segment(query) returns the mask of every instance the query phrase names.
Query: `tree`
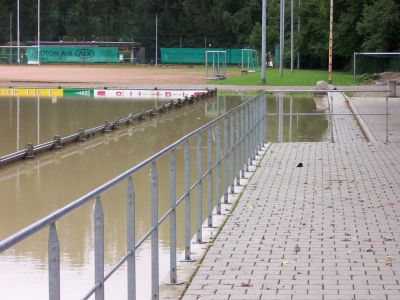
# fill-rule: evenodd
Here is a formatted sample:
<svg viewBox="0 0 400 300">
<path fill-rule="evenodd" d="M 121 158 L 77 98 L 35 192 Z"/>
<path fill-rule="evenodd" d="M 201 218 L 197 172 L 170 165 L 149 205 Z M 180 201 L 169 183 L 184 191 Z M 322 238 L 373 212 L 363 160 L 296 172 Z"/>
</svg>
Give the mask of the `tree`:
<svg viewBox="0 0 400 300">
<path fill-rule="evenodd" d="M 400 27 L 399 19 L 400 19 L 399 5 L 392 0 L 377 0 L 372 3 L 364 5 L 361 21 L 357 23 L 357 31 L 362 37 L 362 50 L 369 51 L 388 51 L 399 50 L 400 42 L 398 38 L 398 34 Z"/>
</svg>

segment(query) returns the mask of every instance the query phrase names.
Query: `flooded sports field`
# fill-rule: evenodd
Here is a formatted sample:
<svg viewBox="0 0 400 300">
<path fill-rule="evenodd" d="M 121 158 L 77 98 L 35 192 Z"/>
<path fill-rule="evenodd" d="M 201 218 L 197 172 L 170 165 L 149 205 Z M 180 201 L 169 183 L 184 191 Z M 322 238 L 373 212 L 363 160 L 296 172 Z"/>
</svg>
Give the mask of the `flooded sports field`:
<svg viewBox="0 0 400 300">
<path fill-rule="evenodd" d="M 0 241 L 12 234 L 83 195 L 148 157 L 188 133 L 247 100 L 250 96 L 223 95 L 203 100 L 129 126 L 121 126 L 118 130 L 94 136 L 86 140 L 38 155 L 33 159 L 25 159 L 0 167 Z M 81 128 L 88 128 L 103 124 L 107 120 L 113 120 L 135 114 L 164 103 L 158 100 L 113 99 L 36 97 L 0 97 L 0 156 L 25 148 L 28 143 L 37 144 L 52 140 L 55 135 L 63 136 L 76 132 Z M 56 222 L 60 243 L 61 267 L 61 294 L 63 299 L 74 299 L 82 297 L 92 285 L 94 280 L 92 204 L 88 204 Z M 48 297 L 47 284 L 47 243 L 48 233 L 45 229 L 0 255 L 0 299 L 42 299 Z M 307 113 L 316 111 L 313 97 L 280 97 L 273 95 L 268 97 L 268 141 L 325 141 L 328 122 L 324 116 L 301 116 L 296 113 Z M 116 263 L 126 250 L 125 185 L 121 184 L 103 196 L 105 227 L 105 262 L 106 270 Z M 133 177 L 136 188 L 136 234 L 138 239 L 150 228 L 149 169 L 144 169 Z M 138 273 L 137 279 L 138 299 L 148 298 L 150 293 L 150 258 L 149 243 L 145 243 L 137 252 L 136 260 Z M 124 267 L 113 275 L 105 285 L 106 297 L 112 299 L 126 298 L 126 276 Z M 168 223 L 160 227 L 160 276 L 162 280 L 167 275 L 169 260 L 169 233 Z M 169 208 L 168 191 L 168 180 L 160 180 L 159 195 L 160 216 Z M 182 191 L 184 182 L 183 151 L 180 147 L 177 151 L 177 190 Z M 183 250 L 183 210 L 178 208 L 177 229 L 179 253 Z M 168 157 L 159 161 L 160 179 L 168 177 Z M 195 154 L 190 159 L 195 165 Z"/>
</svg>

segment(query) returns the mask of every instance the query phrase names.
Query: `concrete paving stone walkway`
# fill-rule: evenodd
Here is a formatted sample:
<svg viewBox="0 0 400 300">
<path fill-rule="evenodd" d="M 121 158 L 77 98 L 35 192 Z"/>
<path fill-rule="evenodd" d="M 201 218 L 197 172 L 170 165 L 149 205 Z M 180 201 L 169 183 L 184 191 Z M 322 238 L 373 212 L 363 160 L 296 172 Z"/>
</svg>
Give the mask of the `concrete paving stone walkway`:
<svg viewBox="0 0 400 300">
<path fill-rule="evenodd" d="M 337 116 L 334 120 L 336 143 L 293 143 L 271 144 L 240 199 L 237 206 L 207 254 L 184 296 L 184 300 L 199 299 L 324 299 L 372 299 L 400 299 L 400 144 L 367 143 L 359 127 L 352 117 Z M 343 102 L 337 101 L 335 111 L 349 112 Z M 303 162 L 303 167 L 296 167 L 299 162 Z"/>
<path fill-rule="evenodd" d="M 360 127 L 353 116 L 349 115 L 339 115 L 342 114 L 349 114 L 350 110 L 345 98 L 342 93 L 332 92 L 327 94 L 333 104 L 331 105 L 333 113 L 338 114 L 332 117 L 333 118 L 334 142 L 365 142 L 366 140 L 365 136 L 362 131 Z"/>
<path fill-rule="evenodd" d="M 287 144 L 273 144 L 268 150 L 262 162 L 263 167 L 257 170 L 241 198 L 235 211 L 214 243 L 185 295 L 184 299 L 400 299 L 400 257 L 399 253 L 400 235 L 400 160 L 400 147 L 396 145 L 373 145 L 365 143 L 344 144 L 336 143 L 291 143 Z M 304 168 L 296 168 L 298 162 L 303 162 Z"/>
<path fill-rule="evenodd" d="M 383 97 L 351 97 L 350 100 L 358 113 L 365 114 L 373 113 L 386 114 L 386 99 Z M 389 98 L 388 105 L 389 105 L 388 130 L 388 134 L 389 142 L 394 143 L 400 143 L 400 98 Z M 362 117 L 371 132 L 377 141 L 382 143 L 386 141 L 386 119 L 384 115 L 364 115 Z"/>
</svg>

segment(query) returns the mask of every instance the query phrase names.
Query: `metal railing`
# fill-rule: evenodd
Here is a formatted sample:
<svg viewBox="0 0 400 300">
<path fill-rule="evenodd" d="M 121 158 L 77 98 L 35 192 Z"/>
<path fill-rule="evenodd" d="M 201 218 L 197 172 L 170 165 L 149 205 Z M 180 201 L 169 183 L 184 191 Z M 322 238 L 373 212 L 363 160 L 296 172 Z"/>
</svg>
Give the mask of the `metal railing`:
<svg viewBox="0 0 400 300">
<path fill-rule="evenodd" d="M 130 113 L 128 116 L 112 121 L 107 120 L 102 124 L 92 128 L 87 129 L 81 128 L 77 130 L 77 132 L 64 137 L 56 135 L 52 141 L 48 141 L 37 145 L 27 144 L 26 148 L 15 152 L 0 156 L 0 166 L 13 162 L 20 159 L 29 158 L 33 158 L 35 154 L 55 149 L 59 149 L 68 144 L 76 142 L 83 141 L 92 136 L 99 133 L 105 133 L 119 128 L 119 126 L 126 125 L 130 125 L 137 121 L 141 121 L 155 116 L 164 112 L 178 108 L 185 105 L 193 103 L 205 98 L 216 95 L 216 88 L 208 91 L 207 92 L 197 96 L 186 97 L 182 99 L 172 100 L 160 106 L 155 106 L 140 113 L 134 114 Z"/>
<path fill-rule="evenodd" d="M 176 209 L 183 201 L 185 214 L 184 247 L 184 261 L 191 261 L 191 194 L 196 191 L 196 220 L 195 241 L 203 242 L 202 185 L 207 184 L 207 210 L 206 223 L 208 227 L 213 227 L 213 208 L 216 207 L 216 214 L 221 214 L 221 202 L 228 203 L 228 193 L 234 193 L 234 185 L 240 185 L 240 180 L 264 145 L 266 134 L 266 95 L 258 95 L 192 132 L 97 188 L 0 242 L 0 253 L 10 248 L 41 230 L 49 229 L 48 247 L 49 299 L 60 299 L 60 248 L 56 224 L 60 219 L 89 202 L 94 201 L 93 215 L 94 235 L 94 258 L 95 280 L 93 285 L 82 298 L 87 299 L 94 294 L 96 299 L 104 299 L 105 282 L 123 265 L 127 263 L 127 290 L 128 299 L 136 299 L 136 268 L 135 263 L 136 251 L 146 240 L 151 239 L 151 299 L 159 299 L 159 228 L 168 218 L 170 226 L 170 253 L 169 280 L 171 284 L 177 284 L 177 244 Z M 102 200 L 102 194 L 124 180 L 126 184 L 126 205 L 127 251 L 111 269 L 105 272 L 104 267 L 104 222 Z M 132 176 L 145 167 L 150 167 L 151 207 L 151 228 L 137 242 L 135 238 L 135 188 Z M 166 155 L 169 155 L 169 209 L 160 219 L 158 216 L 159 189 L 158 180 L 158 160 Z M 183 146 L 184 156 L 184 192 L 180 197 L 176 197 L 176 149 Z M 188 143 L 193 139 L 196 143 L 197 169 L 195 182 L 190 181 L 190 162 L 191 150 Z M 206 171 L 202 169 L 203 155 L 203 135 L 206 135 L 207 161 Z"/>
<path fill-rule="evenodd" d="M 282 142 L 283 140 L 282 133 L 283 135 L 283 117 L 285 116 L 289 117 L 296 116 L 323 116 L 327 117 L 330 123 L 330 142 L 334 142 L 334 116 L 347 116 L 354 117 L 361 127 L 363 132 L 368 140 L 371 141 L 370 131 L 365 132 L 366 128 L 365 121 L 360 117 L 365 116 L 380 116 L 385 117 L 385 143 L 389 143 L 389 118 L 390 114 L 389 99 L 390 98 L 396 95 L 396 85 L 392 85 L 388 82 L 388 87 L 380 89 L 374 88 L 339 89 L 319 90 L 286 90 L 272 89 L 267 91 L 271 93 L 290 94 L 314 94 L 327 95 L 328 106 L 327 111 L 321 112 L 304 113 L 292 112 L 290 107 L 290 113 L 283 113 L 283 102 L 279 101 L 277 105 L 277 113 L 267 113 L 267 117 L 272 116 L 277 117 L 277 142 Z M 351 103 L 347 98 L 346 93 L 360 93 L 385 94 L 381 97 L 385 98 L 385 113 L 362 113 L 354 112 L 355 109 Z M 342 93 L 346 99 L 351 111 L 347 113 L 345 112 L 340 113 L 334 112 L 335 108 L 333 97 L 333 93 Z"/>
</svg>

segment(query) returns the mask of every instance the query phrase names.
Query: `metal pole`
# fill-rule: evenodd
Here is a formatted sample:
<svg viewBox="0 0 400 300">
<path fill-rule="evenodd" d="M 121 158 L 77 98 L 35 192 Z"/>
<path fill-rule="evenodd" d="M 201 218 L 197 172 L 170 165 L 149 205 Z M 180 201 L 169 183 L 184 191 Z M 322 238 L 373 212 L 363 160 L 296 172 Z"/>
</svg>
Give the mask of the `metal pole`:
<svg viewBox="0 0 400 300">
<path fill-rule="evenodd" d="M 197 209 L 196 207 L 197 219 L 196 217 L 197 222 L 196 237 L 197 243 L 202 243 L 202 221 L 203 223 L 202 214 L 202 174 L 203 176 L 202 169 L 202 138 L 201 133 L 200 133 L 197 138 L 197 177 L 199 182 L 197 186 Z"/>
<path fill-rule="evenodd" d="M 333 107 L 333 94 L 331 94 L 330 101 L 331 99 L 330 104 L 330 109 L 331 115 L 330 115 L 331 131 L 331 142 L 334 143 L 334 126 L 333 121 L 334 123 L 333 112 L 334 114 Z M 298 118 L 298 116 L 296 117 Z M 298 119 L 296 120 L 298 121 Z"/>
<path fill-rule="evenodd" d="M 353 78 L 355 81 L 356 77 L 356 54 L 358 53 L 354 52 L 353 55 Z"/>
<path fill-rule="evenodd" d="M 230 190 L 231 188 L 231 193 L 234 194 L 234 187 L 235 175 L 234 156 L 235 145 L 234 144 L 234 129 L 235 123 L 233 114 L 230 118 L 230 163 L 231 185 Z"/>
<path fill-rule="evenodd" d="M 248 125 L 249 123 L 249 114 L 250 112 L 249 105 L 246 105 L 245 109 L 244 107 L 244 141 L 243 139 L 244 145 L 244 152 L 243 150 L 244 156 L 244 169 L 247 173 L 249 170 L 249 157 L 248 153 L 249 153 L 248 149 L 250 140 L 249 137 Z"/>
<path fill-rule="evenodd" d="M 169 181 L 170 191 L 169 189 L 170 207 L 171 211 L 170 216 L 170 283 L 173 284 L 177 283 L 177 264 L 176 249 L 177 245 L 176 230 L 176 161 L 175 150 L 171 150 L 169 156 Z"/>
<path fill-rule="evenodd" d="M 38 0 L 38 13 L 37 11 L 38 17 L 38 22 L 37 27 L 38 35 L 37 33 L 38 37 L 38 64 L 40 64 L 40 0 Z"/>
<path fill-rule="evenodd" d="M 332 65 L 333 47 L 333 0 L 330 0 L 330 19 L 329 38 L 329 52 L 328 71 L 328 82 L 331 83 L 332 83 Z"/>
<path fill-rule="evenodd" d="M 292 142 L 292 119 L 293 115 L 292 117 L 293 105 L 293 97 L 290 97 L 290 101 L 289 116 L 289 142 Z"/>
<path fill-rule="evenodd" d="M 239 186 L 240 186 L 240 118 L 239 120 L 240 115 L 240 111 L 237 111 L 236 114 L 236 127 L 235 125 L 236 131 L 236 146 L 235 144 L 236 152 L 236 173 L 235 171 L 236 179 L 236 185 Z"/>
<path fill-rule="evenodd" d="M 297 69 L 300 69 L 300 44 L 301 38 L 300 40 L 301 26 L 301 19 L 300 14 L 301 0 L 298 0 L 298 32 L 298 50 L 297 65 Z"/>
<path fill-rule="evenodd" d="M 294 5 L 293 0 L 291 0 L 291 70 L 292 74 L 294 70 Z"/>
<path fill-rule="evenodd" d="M 279 72 L 279 76 L 283 76 L 284 51 L 284 30 L 285 8 L 285 0 L 280 0 L 280 59 Z"/>
<path fill-rule="evenodd" d="M 191 214 L 190 191 L 190 150 L 188 141 L 186 141 L 184 147 L 184 163 L 185 185 L 185 261 L 191 261 Z"/>
<path fill-rule="evenodd" d="M 60 299 L 60 260 L 59 245 L 59 241 L 56 228 L 55 223 L 52 223 L 49 227 L 48 250 L 48 257 L 49 289 L 49 299 L 53 300 Z"/>
<path fill-rule="evenodd" d="M 228 149 L 229 145 L 228 136 L 229 132 L 228 127 L 228 123 L 229 121 L 227 116 L 224 120 L 224 156 L 225 154 L 224 163 L 224 183 L 223 187 L 224 193 L 224 203 L 227 204 L 228 202 L 228 166 L 229 162 Z"/>
<path fill-rule="evenodd" d="M 132 254 L 128 257 L 127 262 L 127 292 L 129 300 L 136 300 L 136 278 L 135 249 L 135 196 L 133 182 L 131 177 L 128 177 L 127 184 L 126 204 L 127 216 L 127 252 Z"/>
<path fill-rule="evenodd" d="M 20 0 L 17 0 L 17 63 L 20 64 Z"/>
<path fill-rule="evenodd" d="M 266 14 L 267 4 L 267 0 L 262 0 L 262 41 L 261 60 L 262 64 L 261 65 L 261 81 L 264 85 L 266 82 Z"/>
<path fill-rule="evenodd" d="M 216 127 L 216 171 L 215 169 L 216 179 L 215 195 L 216 201 L 216 212 L 219 216 L 221 213 L 221 127 L 219 122 Z"/>
<path fill-rule="evenodd" d="M 37 99 L 37 143 L 39 146 L 40 142 L 40 96 L 38 96 Z"/>
<path fill-rule="evenodd" d="M 241 155 L 240 156 L 241 178 L 245 178 L 245 173 L 246 169 L 245 164 L 245 123 L 245 113 L 246 107 L 243 107 L 240 112 L 241 114 L 241 136 L 240 151 Z"/>
<path fill-rule="evenodd" d="M 155 58 L 155 65 L 158 66 L 158 13 L 156 13 L 155 27 L 156 33 L 156 41 Z"/>
<path fill-rule="evenodd" d="M 212 135 L 211 128 L 209 128 L 207 132 L 207 223 L 208 227 L 212 227 L 212 216 L 213 202 L 212 193 L 213 189 L 212 176 Z"/>
<path fill-rule="evenodd" d="M 386 96 L 386 143 L 389 143 L 389 135 L 388 131 L 389 123 L 388 125 L 389 121 L 388 119 L 389 117 L 389 109 L 388 96 Z"/>
<path fill-rule="evenodd" d="M 267 142 L 268 142 L 268 111 L 268 99 L 266 95 L 265 98 L 265 108 L 263 109 L 264 117 L 264 131 L 265 129 L 264 137 L 264 141 Z"/>
<path fill-rule="evenodd" d="M 151 212 L 151 222 L 152 226 L 151 241 L 151 274 L 152 279 L 151 283 L 152 289 L 152 299 L 159 299 L 159 263 L 158 230 L 159 230 L 158 225 L 158 177 L 156 163 L 153 161 L 151 165 Z"/>
<path fill-rule="evenodd" d="M 94 208 L 94 239 L 95 247 L 94 251 L 95 259 L 95 284 L 100 285 L 96 288 L 95 295 L 95 300 L 104 299 L 104 219 L 103 210 L 100 198 L 100 196 L 97 196 L 95 201 Z"/>
<path fill-rule="evenodd" d="M 12 64 L 12 13 L 10 13 L 10 23 L 9 28 L 10 26 L 9 38 L 10 42 L 8 43 L 10 43 L 9 58 L 9 63 Z"/>
</svg>

